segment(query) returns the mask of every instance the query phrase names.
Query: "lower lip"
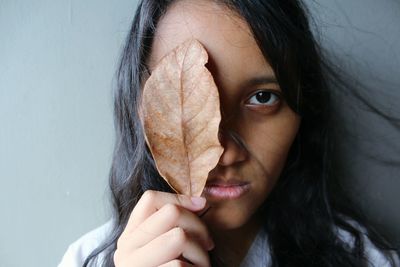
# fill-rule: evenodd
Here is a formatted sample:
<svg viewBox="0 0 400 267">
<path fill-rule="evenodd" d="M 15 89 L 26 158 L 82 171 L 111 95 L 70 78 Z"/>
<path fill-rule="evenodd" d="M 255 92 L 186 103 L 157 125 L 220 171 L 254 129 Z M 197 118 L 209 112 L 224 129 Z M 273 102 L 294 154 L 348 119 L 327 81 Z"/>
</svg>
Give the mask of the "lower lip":
<svg viewBox="0 0 400 267">
<path fill-rule="evenodd" d="M 204 195 L 212 198 L 219 199 L 236 199 L 240 197 L 250 190 L 250 186 L 247 182 L 246 184 L 232 185 L 207 185 L 204 189 Z"/>
</svg>

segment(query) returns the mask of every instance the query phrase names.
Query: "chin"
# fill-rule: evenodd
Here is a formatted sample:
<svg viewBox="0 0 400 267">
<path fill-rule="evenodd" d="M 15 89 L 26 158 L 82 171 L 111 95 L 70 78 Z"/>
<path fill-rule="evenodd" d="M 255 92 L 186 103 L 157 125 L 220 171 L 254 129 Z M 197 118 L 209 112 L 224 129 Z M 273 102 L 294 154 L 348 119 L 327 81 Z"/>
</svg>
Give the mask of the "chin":
<svg viewBox="0 0 400 267">
<path fill-rule="evenodd" d="M 241 227 L 247 223 L 250 217 L 246 212 L 240 210 L 232 211 L 232 209 L 221 208 L 217 207 L 213 207 L 204 215 L 203 219 L 209 228 L 217 230 L 232 230 L 237 229 Z"/>
</svg>

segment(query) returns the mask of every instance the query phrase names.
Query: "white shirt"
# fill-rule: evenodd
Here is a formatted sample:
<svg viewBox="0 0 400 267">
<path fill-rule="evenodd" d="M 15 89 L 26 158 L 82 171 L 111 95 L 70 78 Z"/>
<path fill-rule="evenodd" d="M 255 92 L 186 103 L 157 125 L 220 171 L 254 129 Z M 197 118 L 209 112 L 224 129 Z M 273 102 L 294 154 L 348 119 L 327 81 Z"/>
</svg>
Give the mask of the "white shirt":
<svg viewBox="0 0 400 267">
<path fill-rule="evenodd" d="M 61 261 L 57 267 L 82 267 L 85 260 L 90 253 L 99 245 L 105 240 L 112 230 L 113 222 L 114 221 L 110 220 L 108 222 L 97 228 L 87 233 L 81 237 L 76 241 L 69 246 Z"/>
<path fill-rule="evenodd" d="M 111 220 L 103 225 L 89 232 L 70 245 L 67 250 L 58 266 L 59 267 L 82 267 L 83 264 L 86 258 L 109 234 L 112 228 L 112 222 Z M 271 262 L 268 244 L 266 231 L 263 229 L 258 233 L 240 266 L 243 267 L 261 267 L 270 266 Z M 370 267 L 391 267 L 391 265 L 383 255 L 371 242 L 365 234 L 363 237 L 365 244 L 366 254 L 370 262 Z M 348 232 L 341 229 L 338 229 L 339 238 L 348 243 L 353 245 L 354 239 Z M 396 256 L 396 266 L 400 266 L 400 260 Z"/>
</svg>

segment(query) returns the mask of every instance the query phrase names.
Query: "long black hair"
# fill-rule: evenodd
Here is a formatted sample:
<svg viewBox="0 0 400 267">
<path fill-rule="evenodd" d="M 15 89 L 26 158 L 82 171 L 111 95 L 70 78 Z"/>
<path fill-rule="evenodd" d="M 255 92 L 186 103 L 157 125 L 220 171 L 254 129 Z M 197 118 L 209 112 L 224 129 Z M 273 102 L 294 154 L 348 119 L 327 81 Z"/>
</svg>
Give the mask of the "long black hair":
<svg viewBox="0 0 400 267">
<path fill-rule="evenodd" d="M 280 266 L 369 266 L 365 254 L 365 236 L 394 264 L 390 252 L 393 248 L 370 227 L 365 217 L 354 209 L 349 199 L 344 196 L 332 173 L 333 128 L 334 120 L 330 97 L 334 88 L 345 88 L 345 85 L 325 58 L 310 29 L 307 10 L 300 0 L 214 0 L 240 15 L 248 24 L 262 52 L 274 71 L 287 103 L 302 119 L 301 126 L 289 153 L 286 164 L 276 185 L 261 208 L 264 215 L 264 226 L 268 234 L 268 240 L 273 267 Z M 117 82 L 114 94 L 114 111 L 116 135 L 116 141 L 109 182 L 112 195 L 115 225 L 110 235 L 105 242 L 89 255 L 84 266 L 94 263 L 100 254 L 105 255 L 103 266 L 114 266 L 113 257 L 117 240 L 126 225 L 131 212 L 144 192 L 149 189 L 170 192 L 172 191 L 157 172 L 153 159 L 146 145 L 138 114 L 139 101 L 148 59 L 157 23 L 166 12 L 173 0 L 141 0 L 138 5 L 131 29 L 125 44 L 117 74 Z M 348 232 L 354 241 L 352 245 L 337 236 L 339 228 Z"/>
</svg>

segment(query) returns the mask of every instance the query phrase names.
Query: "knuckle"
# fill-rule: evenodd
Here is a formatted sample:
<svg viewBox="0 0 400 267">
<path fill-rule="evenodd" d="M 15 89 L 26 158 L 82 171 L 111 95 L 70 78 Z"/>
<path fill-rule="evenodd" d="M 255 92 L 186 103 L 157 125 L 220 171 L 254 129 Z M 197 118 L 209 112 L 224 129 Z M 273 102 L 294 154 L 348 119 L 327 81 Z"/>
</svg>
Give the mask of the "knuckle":
<svg viewBox="0 0 400 267">
<path fill-rule="evenodd" d="M 182 245 L 186 243 L 188 239 L 188 237 L 186 233 L 183 228 L 179 227 L 175 227 L 173 231 L 173 237 L 177 245 Z"/>
<path fill-rule="evenodd" d="M 180 216 L 181 214 L 181 210 L 176 205 L 169 203 L 165 205 L 164 205 L 163 209 L 162 207 L 164 213 L 165 213 L 171 222 L 176 222 Z"/>
<path fill-rule="evenodd" d="M 115 266 L 118 266 L 120 263 L 120 254 L 118 249 L 114 252 L 113 257 L 113 261 Z"/>
<path fill-rule="evenodd" d="M 142 200 L 146 203 L 149 204 L 155 201 L 155 200 L 157 196 L 157 192 L 153 190 L 148 190 L 144 192 L 142 196 Z"/>
<path fill-rule="evenodd" d="M 118 238 L 116 245 L 117 249 L 116 251 L 119 249 L 123 248 L 125 244 L 124 240 L 125 241 L 123 236 L 120 236 L 120 238 Z"/>
<path fill-rule="evenodd" d="M 155 201 L 156 203 L 157 196 L 157 192 L 152 190 L 146 190 L 148 191 L 144 192 L 141 198 L 141 202 L 143 202 L 143 205 L 147 207 L 150 207 Z"/>
</svg>

